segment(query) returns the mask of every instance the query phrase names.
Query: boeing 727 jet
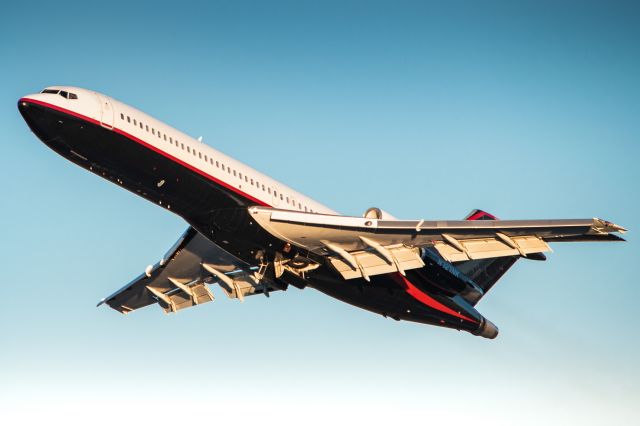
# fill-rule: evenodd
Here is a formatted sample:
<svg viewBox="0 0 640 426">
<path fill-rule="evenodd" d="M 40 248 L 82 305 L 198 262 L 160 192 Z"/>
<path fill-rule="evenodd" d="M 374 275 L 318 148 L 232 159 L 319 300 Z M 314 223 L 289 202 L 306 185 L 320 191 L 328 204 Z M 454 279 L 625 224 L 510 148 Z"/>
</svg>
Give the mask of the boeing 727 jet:
<svg viewBox="0 0 640 426">
<path fill-rule="evenodd" d="M 44 144 L 70 161 L 183 218 L 190 226 L 158 263 L 151 265 L 138 277 L 100 302 L 124 314 L 151 305 L 159 305 L 167 314 L 215 300 L 210 288 L 217 284 L 231 298 L 242 300 L 248 296 L 286 290 L 291 286 L 301 289 L 310 287 L 355 306 L 392 318 L 461 330 L 487 338 L 496 338 L 499 329 L 476 310 L 477 303 L 518 259 L 544 260 L 552 242 L 625 241 L 617 235 L 626 229 L 602 219 L 537 220 L 501 220 L 481 210 L 474 210 L 462 221 L 400 220 L 377 208 L 369 208 L 362 217 L 343 216 L 316 201 L 136 109 L 101 93 L 75 87 L 55 86 L 21 98 L 17 105 L 28 126 Z"/>
</svg>

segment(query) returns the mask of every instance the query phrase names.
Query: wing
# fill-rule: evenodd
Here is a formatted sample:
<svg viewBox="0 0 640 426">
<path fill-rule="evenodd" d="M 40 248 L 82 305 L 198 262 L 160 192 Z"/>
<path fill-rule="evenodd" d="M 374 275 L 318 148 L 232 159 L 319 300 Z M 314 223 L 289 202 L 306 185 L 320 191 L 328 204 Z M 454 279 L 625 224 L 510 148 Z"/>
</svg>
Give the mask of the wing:
<svg viewBox="0 0 640 426">
<path fill-rule="evenodd" d="M 500 220 L 482 221 L 464 220 L 460 221 L 388 220 L 295 212 L 264 207 L 251 207 L 249 211 L 259 225 L 274 236 L 318 255 L 326 257 L 332 266 L 346 279 L 362 277 L 366 279 L 374 275 L 424 267 L 419 250 L 425 247 L 434 247 L 443 258 L 450 262 L 456 262 L 512 256 L 529 256 L 551 250 L 547 242 L 576 241 L 623 241 L 615 232 L 625 233 L 625 229 L 610 222 L 598 219 L 538 220 Z"/>
<path fill-rule="evenodd" d="M 217 282 L 229 297 L 242 299 L 246 296 L 271 292 L 278 289 L 274 283 L 258 274 L 257 268 L 242 261 L 207 239 L 190 226 L 159 262 L 147 268 L 145 272 L 116 292 L 101 301 L 98 306 L 104 303 L 116 310 L 125 314 L 140 308 L 157 303 L 168 313 L 212 301 L 214 297 L 208 286 Z"/>
</svg>

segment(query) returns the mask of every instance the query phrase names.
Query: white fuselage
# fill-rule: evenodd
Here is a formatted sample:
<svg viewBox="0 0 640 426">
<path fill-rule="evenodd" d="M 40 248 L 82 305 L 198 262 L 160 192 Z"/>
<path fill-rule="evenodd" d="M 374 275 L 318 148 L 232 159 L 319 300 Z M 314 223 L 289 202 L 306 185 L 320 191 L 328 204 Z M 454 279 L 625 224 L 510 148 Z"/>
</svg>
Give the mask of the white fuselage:
<svg viewBox="0 0 640 426">
<path fill-rule="evenodd" d="M 105 95 L 81 88 L 66 86 L 51 86 L 42 91 L 61 91 L 74 94 L 77 98 L 73 99 L 54 93 L 42 93 L 27 95 L 22 99 L 45 103 L 100 123 L 103 127 L 135 139 L 149 148 L 179 163 L 260 204 L 285 209 L 331 214 L 337 214 L 333 210 L 207 145 L 135 108 Z"/>
</svg>

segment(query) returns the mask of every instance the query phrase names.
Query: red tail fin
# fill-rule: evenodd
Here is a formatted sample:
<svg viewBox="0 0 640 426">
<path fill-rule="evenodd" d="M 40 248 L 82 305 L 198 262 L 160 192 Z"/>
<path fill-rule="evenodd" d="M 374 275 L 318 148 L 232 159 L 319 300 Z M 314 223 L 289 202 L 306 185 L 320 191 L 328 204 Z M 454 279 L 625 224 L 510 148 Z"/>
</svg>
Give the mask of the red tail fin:
<svg viewBox="0 0 640 426">
<path fill-rule="evenodd" d="M 518 256 L 508 256 L 497 258 L 465 261 L 456 263 L 456 267 L 464 274 L 471 279 L 482 288 L 485 294 L 491 289 L 494 285 L 520 257 Z M 474 209 L 466 216 L 464 220 L 498 220 L 498 218 L 491 214 L 479 209 Z M 542 253 L 532 253 L 527 255 L 526 259 L 537 260 L 546 260 L 546 256 Z M 473 306 L 479 301 L 474 299 L 469 301 Z"/>
<path fill-rule="evenodd" d="M 474 209 L 466 216 L 464 220 L 498 220 L 496 219 L 498 218 L 491 214 L 479 209 Z"/>
</svg>

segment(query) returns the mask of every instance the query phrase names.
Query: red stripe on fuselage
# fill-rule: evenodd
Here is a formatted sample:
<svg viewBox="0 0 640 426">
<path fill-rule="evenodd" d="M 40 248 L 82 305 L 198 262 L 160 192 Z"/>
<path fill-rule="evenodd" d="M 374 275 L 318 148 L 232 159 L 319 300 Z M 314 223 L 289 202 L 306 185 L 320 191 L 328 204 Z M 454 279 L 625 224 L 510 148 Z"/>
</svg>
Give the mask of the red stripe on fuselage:
<svg viewBox="0 0 640 426">
<path fill-rule="evenodd" d="M 141 145 L 196 173 L 244 197 L 245 198 L 262 206 L 271 207 L 268 203 L 258 199 L 221 180 L 170 154 L 160 149 L 155 146 L 140 139 L 114 126 L 113 128 L 105 128 L 105 130 L 116 132 Z M 18 101 L 36 104 L 70 115 L 96 125 L 104 126 L 98 121 L 94 119 L 64 108 L 38 100 L 26 98 L 22 98 Z"/>
<path fill-rule="evenodd" d="M 479 322 L 475 320 L 459 313 L 439 302 L 420 290 L 404 276 L 399 273 L 393 273 L 395 274 L 390 274 L 393 279 L 401 285 L 410 296 L 427 306 L 444 313 L 461 319 L 475 323 Z"/>
</svg>

